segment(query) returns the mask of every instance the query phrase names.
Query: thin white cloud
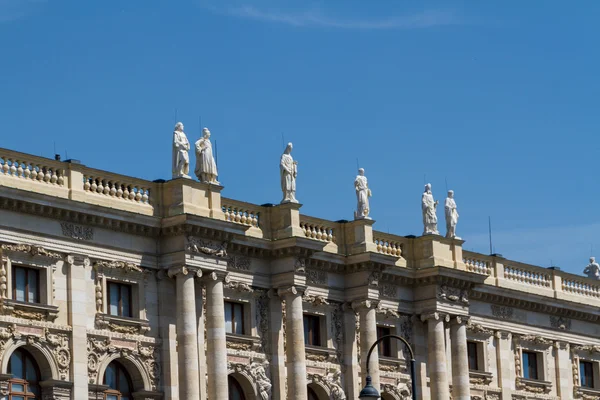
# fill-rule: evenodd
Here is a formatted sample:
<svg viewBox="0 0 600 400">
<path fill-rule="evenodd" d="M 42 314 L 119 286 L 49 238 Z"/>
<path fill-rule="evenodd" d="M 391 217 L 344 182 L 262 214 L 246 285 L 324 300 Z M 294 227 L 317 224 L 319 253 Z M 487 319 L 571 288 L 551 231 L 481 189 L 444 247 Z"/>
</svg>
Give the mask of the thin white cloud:
<svg viewBox="0 0 600 400">
<path fill-rule="evenodd" d="M 463 22 L 453 12 L 433 10 L 402 16 L 397 16 L 381 19 L 373 19 L 355 20 L 330 17 L 317 10 L 309 10 L 301 12 L 285 12 L 265 10 L 252 6 L 247 5 L 238 7 L 216 8 L 210 8 L 214 11 L 238 17 L 268 22 L 284 24 L 299 27 L 320 27 L 346 29 L 379 30 L 427 28 L 438 26 L 459 24 Z"/>
<path fill-rule="evenodd" d="M 13 21 L 24 17 L 30 14 L 36 10 L 42 4 L 46 2 L 46 0 L 0 0 L 0 23 Z"/>
</svg>

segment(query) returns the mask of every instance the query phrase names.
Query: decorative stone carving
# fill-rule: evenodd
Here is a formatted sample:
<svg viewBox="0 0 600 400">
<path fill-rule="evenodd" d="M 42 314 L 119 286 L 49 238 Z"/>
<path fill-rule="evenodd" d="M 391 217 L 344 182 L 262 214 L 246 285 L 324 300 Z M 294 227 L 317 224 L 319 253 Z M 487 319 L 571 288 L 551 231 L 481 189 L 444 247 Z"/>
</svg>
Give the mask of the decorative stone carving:
<svg viewBox="0 0 600 400">
<path fill-rule="evenodd" d="M 94 229 L 91 227 L 84 226 L 66 222 L 60 222 L 61 227 L 63 236 L 69 237 L 75 239 L 84 241 L 88 241 L 93 240 L 94 234 Z"/>
<path fill-rule="evenodd" d="M 107 329 L 114 332 L 132 335 L 143 335 L 151 330 L 148 321 L 136 319 L 125 319 L 101 313 L 97 313 L 95 319 L 95 324 L 98 329 Z"/>
<path fill-rule="evenodd" d="M 110 355 L 116 353 L 120 353 L 121 357 L 132 356 L 138 358 L 150 377 L 152 390 L 157 390 L 159 383 L 160 372 L 159 349 L 155 344 L 144 344 L 137 342 L 134 348 L 120 346 L 112 342 L 110 338 L 100 338 L 88 337 L 87 341 L 88 357 L 88 376 L 90 384 L 98 384 L 98 369 L 103 360 Z"/>
<path fill-rule="evenodd" d="M 7 266 L 8 260 L 4 259 L 5 258 L 0 258 L 0 299 L 6 299 L 7 297 Z"/>
<path fill-rule="evenodd" d="M 543 338 L 543 337 L 535 335 L 520 335 L 522 336 L 515 335 L 514 338 L 518 345 L 523 342 L 528 342 L 540 345 L 547 345 L 549 346 L 553 344 L 551 340 Z"/>
<path fill-rule="evenodd" d="M 453 302 L 459 302 L 465 304 L 469 304 L 468 295 L 468 290 L 462 290 L 458 288 L 450 287 L 444 284 L 439 287 L 437 294 L 437 298 L 441 300 L 445 300 Z"/>
<path fill-rule="evenodd" d="M 309 290 L 306 290 L 303 295 L 302 298 L 303 301 L 306 302 L 313 304 L 315 306 L 325 305 L 329 305 L 329 303 L 326 299 L 325 297 L 318 295 L 312 295 Z"/>
<path fill-rule="evenodd" d="M 495 305 L 491 304 L 493 305 L 490 305 L 492 314 L 494 317 L 505 320 L 509 320 L 513 319 L 514 311 L 514 309 L 510 307 L 505 306 Z"/>
<path fill-rule="evenodd" d="M 368 187 L 368 182 L 366 177 L 364 174 L 364 169 L 359 167 L 358 174 L 355 179 L 354 184 L 355 189 L 357 198 L 357 211 L 355 211 L 354 216 L 355 219 L 370 219 L 368 215 L 370 212 L 369 199 L 372 195 L 371 191 Z"/>
<path fill-rule="evenodd" d="M 333 340 L 335 344 L 337 358 L 340 365 L 344 365 L 343 353 L 343 317 L 342 304 L 339 304 L 333 311 L 332 315 L 333 331 Z"/>
<path fill-rule="evenodd" d="M 377 288 L 379 287 L 379 283 L 383 275 L 383 272 L 379 271 L 372 271 L 367 280 L 368 286 L 372 287 Z"/>
<path fill-rule="evenodd" d="M 192 252 L 197 253 L 201 253 L 218 257 L 227 257 L 227 242 L 223 242 L 220 244 L 216 244 L 210 241 L 203 240 L 199 238 L 188 236 L 187 241 L 188 242 L 187 249 Z"/>
<path fill-rule="evenodd" d="M 189 173 L 189 157 L 188 152 L 190 149 L 190 145 L 186 135 L 184 132 L 184 125 L 179 121 L 175 126 L 173 134 L 173 146 L 172 159 L 173 157 L 172 175 L 173 179 L 181 177 L 190 178 Z"/>
<path fill-rule="evenodd" d="M 303 274 L 306 273 L 306 259 L 304 258 L 300 258 L 300 257 L 295 259 L 295 265 L 294 263 L 295 272 Z"/>
<path fill-rule="evenodd" d="M 103 306 L 103 291 L 102 278 L 103 280 L 102 274 L 101 274 L 97 272 L 96 274 L 95 281 L 95 296 L 96 312 L 101 313 L 104 311 Z"/>
<path fill-rule="evenodd" d="M 447 238 L 451 238 L 460 239 L 460 238 L 456 236 L 456 227 L 458 220 L 459 216 L 456 203 L 454 199 L 454 192 L 451 190 L 448 191 L 448 196 L 445 201 L 445 215 L 447 232 L 446 235 Z"/>
<path fill-rule="evenodd" d="M 557 329 L 563 330 L 567 330 L 567 331 L 571 329 L 571 319 L 560 316 L 549 316 L 550 326 Z"/>
<path fill-rule="evenodd" d="M 396 285 L 388 284 L 384 284 L 386 283 L 379 285 L 379 293 L 380 297 L 384 297 L 394 299 L 398 298 L 397 297 L 397 287 Z"/>
<path fill-rule="evenodd" d="M 573 345 L 572 348 L 575 351 L 587 352 L 594 353 L 600 353 L 600 345 Z"/>
<path fill-rule="evenodd" d="M 437 227 L 437 217 L 436 212 L 437 206 L 439 202 L 434 200 L 431 189 L 431 184 L 425 184 L 425 189 L 422 198 L 422 208 L 424 231 L 424 235 L 434 234 L 437 235 L 439 234 Z"/>
<path fill-rule="evenodd" d="M 595 261 L 595 257 L 590 257 L 590 264 L 584 269 L 583 273 L 587 275 L 590 279 L 600 280 L 600 265 Z"/>
<path fill-rule="evenodd" d="M 327 285 L 328 277 L 327 271 L 312 269 L 307 269 L 306 272 L 306 278 L 308 283 L 319 285 Z"/>
<path fill-rule="evenodd" d="M 291 142 L 287 144 L 287 145 L 285 150 L 280 159 L 280 171 L 281 187 L 283 194 L 283 198 L 280 204 L 289 203 L 298 203 L 296 196 L 296 182 L 298 167 L 297 169 L 298 162 L 293 160 L 291 154 L 293 147 Z"/>
<path fill-rule="evenodd" d="M 46 315 L 43 313 L 31 311 L 20 309 L 13 309 L 11 313 L 14 316 L 18 318 L 28 319 L 37 321 L 41 321 L 45 320 Z"/>
<path fill-rule="evenodd" d="M 540 394 L 546 394 L 551 392 L 552 386 L 551 382 L 540 381 L 536 380 L 527 379 L 520 377 L 516 377 L 516 389 L 526 391 L 531 393 Z"/>
<path fill-rule="evenodd" d="M 327 388 L 329 392 L 330 400 L 346 400 L 346 396 L 341 386 L 341 371 L 337 370 L 329 370 L 326 376 L 321 375 L 317 374 L 307 374 L 307 377 L 310 382 L 319 383 Z"/>
<path fill-rule="evenodd" d="M 383 315 L 387 318 L 399 318 L 399 316 L 400 316 L 398 312 L 389 308 L 383 307 L 382 303 L 380 301 L 377 306 L 376 311 L 378 314 Z"/>
<path fill-rule="evenodd" d="M 35 245 L 23 244 L 5 244 L 0 244 L 0 248 L 4 251 L 13 251 L 18 252 L 27 253 L 33 256 L 42 256 L 57 260 L 63 258 L 63 254 L 56 252 L 48 250 L 40 246 Z"/>
<path fill-rule="evenodd" d="M 249 258 L 237 255 L 229 255 L 227 259 L 227 265 L 228 269 L 235 269 L 245 271 L 250 271 L 251 261 Z"/>
<path fill-rule="evenodd" d="M 261 349 L 265 354 L 270 355 L 269 324 L 269 298 L 267 292 L 263 292 L 256 300 L 256 305 L 257 309 L 256 316 L 256 322 L 257 328 L 261 341 Z"/>
<path fill-rule="evenodd" d="M 94 263 L 94 267 L 97 271 L 101 271 L 105 268 L 108 269 L 121 270 L 125 272 L 143 272 L 143 269 L 133 263 L 122 261 L 98 261 Z"/>
<path fill-rule="evenodd" d="M 235 282 L 231 281 L 227 278 L 224 284 L 224 287 L 230 289 L 240 292 L 246 292 L 250 293 L 254 292 L 254 289 L 247 284 L 242 282 Z"/>
<path fill-rule="evenodd" d="M 217 166 L 213 155 L 212 146 L 210 139 L 211 134 L 207 127 L 202 130 L 203 137 L 195 143 L 196 163 L 195 174 L 202 183 L 219 184 L 216 178 L 218 177 Z"/>
<path fill-rule="evenodd" d="M 466 326 L 466 329 L 470 332 L 476 334 L 490 335 L 490 336 L 494 334 L 494 331 L 490 329 L 486 328 L 479 324 L 474 323 L 469 320 L 469 321 Z"/>
<path fill-rule="evenodd" d="M 272 386 L 271 381 L 268 377 L 266 372 L 269 366 L 268 361 L 253 361 L 248 364 L 235 363 L 228 362 L 228 373 L 232 373 L 234 372 L 241 373 L 252 379 L 259 397 L 262 400 L 269 400 L 271 396 L 271 390 Z"/>
<path fill-rule="evenodd" d="M 398 379 L 396 385 L 388 384 L 381 384 L 381 391 L 384 393 L 388 393 L 395 398 L 403 400 L 408 400 L 412 399 L 411 391 L 408 385 L 402 382 Z"/>
</svg>

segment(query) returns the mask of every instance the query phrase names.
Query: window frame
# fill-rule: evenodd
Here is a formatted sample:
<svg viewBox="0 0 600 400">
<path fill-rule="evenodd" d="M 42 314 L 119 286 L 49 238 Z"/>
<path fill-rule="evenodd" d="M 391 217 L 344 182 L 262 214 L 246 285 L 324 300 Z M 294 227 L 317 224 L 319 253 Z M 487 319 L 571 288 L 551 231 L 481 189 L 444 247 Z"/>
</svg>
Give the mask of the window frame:
<svg viewBox="0 0 600 400">
<path fill-rule="evenodd" d="M 528 350 L 522 350 L 521 358 L 522 368 L 522 377 L 526 379 L 535 380 L 544 380 L 540 376 L 540 364 L 539 366 L 540 358 L 544 356 L 539 352 L 526 349 Z M 533 365 L 535 369 L 535 376 L 531 376 L 530 372 Z M 532 363 L 530 359 L 532 355 L 535 361 Z M 527 364 L 525 361 L 527 355 Z M 525 374 L 527 370 L 527 375 Z"/>
<path fill-rule="evenodd" d="M 116 396 L 118 400 L 122 399 L 124 395 L 129 398 L 133 399 L 133 394 L 135 390 L 133 386 L 133 382 L 127 370 L 122 364 L 115 360 L 114 360 L 109 363 L 104 372 L 104 375 L 102 381 L 103 385 L 106 385 L 106 372 L 111 365 L 115 364 L 116 374 L 115 373 L 116 381 L 116 385 L 118 389 L 119 385 L 120 377 L 119 371 L 122 370 L 130 390 L 130 393 L 123 394 L 120 390 L 110 388 L 105 390 L 103 394 L 103 399 L 106 400 L 108 396 Z"/>
<path fill-rule="evenodd" d="M 41 271 L 37 268 L 32 267 L 28 267 L 21 264 L 14 264 L 11 266 L 12 294 L 12 300 L 17 301 L 33 304 L 41 304 L 41 299 L 40 282 L 41 284 L 40 273 Z M 24 300 L 17 300 L 17 270 L 21 270 L 25 271 L 25 275 Z M 30 301 L 29 296 L 29 285 L 30 281 L 29 277 L 30 273 L 34 273 L 35 275 L 36 286 L 35 295 L 37 301 Z"/>
<path fill-rule="evenodd" d="M 321 325 L 321 316 L 313 314 L 307 313 L 303 313 L 303 330 L 309 334 L 305 334 L 304 340 L 304 344 L 310 346 L 321 347 L 323 342 L 322 338 Z M 316 322 L 316 326 L 311 326 L 309 323 L 308 331 L 306 327 L 306 320 Z M 316 337 L 316 341 L 313 339 Z"/>
<path fill-rule="evenodd" d="M 106 285 L 107 291 L 107 314 L 114 317 L 133 318 L 134 313 L 133 312 L 134 309 L 133 304 L 133 289 L 134 289 L 132 284 L 113 280 L 108 280 Z M 111 301 L 111 287 L 115 287 L 115 285 L 118 289 L 118 297 L 117 314 L 112 314 L 111 311 L 112 304 Z M 128 315 L 124 315 L 123 301 L 122 290 L 123 286 L 128 288 L 128 306 Z"/>
<path fill-rule="evenodd" d="M 231 324 L 232 328 L 232 332 L 227 332 L 227 313 L 224 309 L 225 318 L 225 322 L 226 334 L 230 334 L 245 335 L 247 334 L 246 325 L 246 315 L 245 304 L 243 303 L 229 300 L 225 300 L 224 303 L 225 303 L 224 307 L 231 306 L 231 311 L 232 319 Z M 241 311 L 241 333 L 235 332 L 235 328 L 237 321 L 235 310 L 237 308 L 234 306 L 239 306 Z"/>
<path fill-rule="evenodd" d="M 468 366 L 470 371 L 481 372 L 481 368 L 480 353 L 481 342 L 469 340 L 467 342 L 467 346 Z M 472 361 L 474 361 L 475 367 L 473 369 Z"/>
<path fill-rule="evenodd" d="M 11 375 L 15 375 L 12 371 L 12 357 L 17 353 L 21 355 L 23 362 L 23 371 L 22 375 L 27 377 L 27 360 L 29 359 L 33 366 L 38 381 L 31 383 L 28 379 L 15 378 L 13 377 L 8 381 L 9 383 L 7 398 L 8 400 L 12 400 L 14 395 L 22 398 L 25 400 L 34 400 L 37 398 L 41 398 L 41 388 L 39 384 L 41 380 L 41 371 L 33 355 L 23 348 L 17 348 L 10 356 L 8 361 L 7 370 Z M 12 392 L 12 384 L 22 385 L 24 390 L 21 392 Z M 32 386 L 36 386 L 39 394 L 37 395 L 27 389 Z"/>
<path fill-rule="evenodd" d="M 590 389 L 596 389 L 596 381 L 595 377 L 597 368 L 594 362 L 590 360 L 584 359 L 579 359 L 579 383 L 580 387 Z M 590 376 L 591 380 L 591 385 L 584 385 L 584 375 L 582 372 L 582 367 L 584 364 L 589 366 L 591 368 L 591 372 Z"/>
<path fill-rule="evenodd" d="M 391 358 L 394 357 L 393 352 L 391 338 L 387 338 L 382 341 L 378 343 L 378 352 L 379 356 Z M 396 333 L 392 331 L 392 327 L 388 326 L 377 325 L 377 339 L 378 339 L 386 335 L 391 335 Z M 384 333 L 386 334 L 379 334 Z"/>
</svg>

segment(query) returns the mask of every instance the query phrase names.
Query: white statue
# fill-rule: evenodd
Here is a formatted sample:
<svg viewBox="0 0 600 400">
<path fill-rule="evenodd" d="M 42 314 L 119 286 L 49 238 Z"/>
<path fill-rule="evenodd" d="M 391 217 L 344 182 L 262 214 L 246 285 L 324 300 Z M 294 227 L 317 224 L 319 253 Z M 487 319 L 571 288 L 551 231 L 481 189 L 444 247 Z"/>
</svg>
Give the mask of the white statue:
<svg viewBox="0 0 600 400">
<path fill-rule="evenodd" d="M 203 128 L 203 137 L 195 143 L 196 163 L 195 173 L 199 180 L 203 183 L 220 184 L 216 179 L 218 174 L 216 165 L 212 150 L 212 145 L 210 141 L 210 132 L 207 128 Z"/>
<path fill-rule="evenodd" d="M 368 216 L 370 211 L 369 204 L 369 199 L 372 195 L 371 191 L 368 187 L 367 179 L 364 175 L 364 168 L 359 168 L 358 172 L 359 174 L 356 178 L 354 182 L 355 189 L 357 198 L 357 210 L 354 215 L 355 219 L 370 219 Z"/>
<path fill-rule="evenodd" d="M 281 157 L 280 164 L 281 187 L 283 194 L 283 199 L 280 203 L 298 203 L 298 202 L 295 196 L 296 190 L 297 162 L 292 159 L 291 152 L 293 147 L 292 143 L 288 143 L 287 147 Z"/>
<path fill-rule="evenodd" d="M 433 196 L 431 190 L 431 184 L 425 184 L 425 190 L 422 196 L 422 209 L 424 229 L 424 235 L 433 234 L 438 235 L 436 210 L 439 203 L 438 200 L 434 201 Z"/>
<path fill-rule="evenodd" d="M 584 269 L 583 273 L 587 275 L 590 279 L 600 280 L 600 265 L 595 261 L 595 257 L 590 257 L 590 264 Z"/>
<path fill-rule="evenodd" d="M 172 175 L 173 179 L 181 177 L 190 178 L 189 173 L 189 159 L 188 152 L 190 148 L 189 142 L 183 130 L 185 126 L 179 121 L 175 126 L 173 137 L 173 157 Z"/>
<path fill-rule="evenodd" d="M 459 216 L 456 203 L 454 199 L 454 192 L 451 190 L 448 191 L 448 196 L 445 201 L 445 211 L 446 227 L 447 231 L 446 236 L 448 238 L 452 238 L 461 239 L 456 236 L 456 227 L 458 220 Z"/>
</svg>

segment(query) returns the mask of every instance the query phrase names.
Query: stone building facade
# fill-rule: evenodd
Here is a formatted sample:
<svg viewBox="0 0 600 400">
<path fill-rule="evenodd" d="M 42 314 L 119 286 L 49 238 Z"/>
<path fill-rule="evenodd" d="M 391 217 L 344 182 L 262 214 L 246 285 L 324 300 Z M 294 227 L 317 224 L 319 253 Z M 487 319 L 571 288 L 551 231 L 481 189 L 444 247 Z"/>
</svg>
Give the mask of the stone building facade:
<svg viewBox="0 0 600 400">
<path fill-rule="evenodd" d="M 416 353 L 418 398 L 427 400 L 594 399 L 600 398 L 600 283 L 588 278 L 461 249 L 463 241 L 436 236 L 406 237 L 377 232 L 373 220 L 329 221 L 301 214 L 301 204 L 257 205 L 222 197 L 222 187 L 183 178 L 152 182 L 90 168 L 75 162 L 60 162 L 0 148 L 0 399 L 280 399 L 357 399 L 365 377 L 366 352 L 379 335 L 396 334 L 408 339 Z M 410 399 L 407 352 L 398 342 L 384 341 L 369 365 L 374 384 L 380 388 L 383 399 Z"/>
</svg>

